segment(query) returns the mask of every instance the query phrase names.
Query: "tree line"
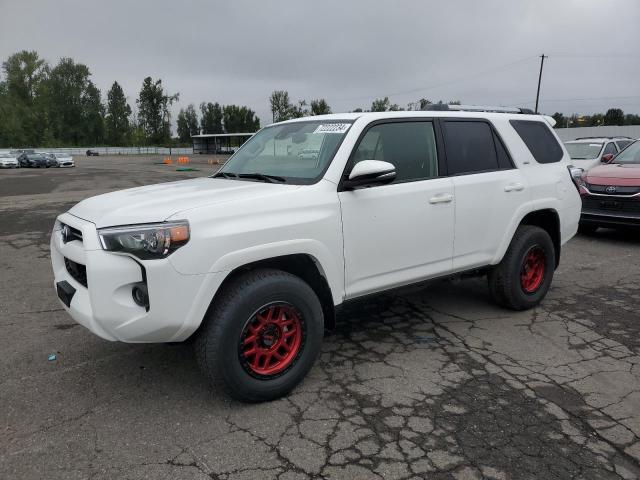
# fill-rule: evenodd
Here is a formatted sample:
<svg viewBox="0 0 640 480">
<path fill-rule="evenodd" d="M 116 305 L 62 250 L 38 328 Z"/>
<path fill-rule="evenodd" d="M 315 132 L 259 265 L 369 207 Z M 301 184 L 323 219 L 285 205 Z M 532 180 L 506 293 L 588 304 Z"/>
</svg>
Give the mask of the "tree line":
<svg viewBox="0 0 640 480">
<path fill-rule="evenodd" d="M 179 100 L 179 93 L 168 93 L 160 79 L 144 78 L 133 110 L 120 84 L 115 80 L 103 99 L 101 93 L 92 80 L 90 68 L 67 57 L 61 58 L 55 66 L 51 66 L 34 51 L 23 50 L 8 57 L 2 64 L 3 77 L 0 77 L 0 147 L 45 146 L 131 145 L 135 146 L 189 144 L 193 135 L 201 133 L 210 134 L 256 132 L 260 127 L 260 122 L 254 111 L 245 106 L 223 105 L 216 102 L 202 102 L 197 110 L 193 103 L 179 110 L 176 120 L 178 139 L 172 139 L 171 106 Z M 324 98 L 292 102 L 286 90 L 276 90 L 268 97 L 274 122 L 307 116 L 331 113 L 331 108 Z M 609 125 L 640 125 L 640 115 L 626 114 L 619 108 L 612 108 L 603 114 L 566 116 L 559 112 L 553 114 L 557 128 Z M 355 108 L 354 112 L 370 111 L 374 112 L 408 110 L 423 110 L 433 102 L 423 97 L 402 107 L 385 97 L 374 99 L 369 109 Z M 461 104 L 458 100 L 448 104 Z"/>
<path fill-rule="evenodd" d="M 8 57 L 2 64 L 3 75 L 0 79 L 0 147 L 47 146 L 95 146 L 99 145 L 124 146 L 173 145 L 170 107 L 179 100 L 179 93 L 169 93 L 160 80 L 146 77 L 143 81 L 133 110 L 119 82 L 114 81 L 103 99 L 100 91 L 91 79 L 89 67 L 68 57 L 61 58 L 53 67 L 36 52 L 23 50 Z M 190 143 L 190 133 L 254 132 L 260 127 L 256 113 L 246 107 L 233 105 L 221 106 L 217 103 L 201 103 L 202 120 L 198 123 L 193 104 L 182 110 L 178 116 L 179 142 Z M 185 135 L 185 120 L 189 134 Z"/>
<path fill-rule="evenodd" d="M 326 100 L 322 98 L 309 101 L 304 100 L 300 100 L 296 103 L 291 102 L 288 91 L 282 90 L 273 91 L 269 99 L 270 103 L 273 121 L 276 122 L 308 116 L 327 114 L 332 113 L 331 109 Z M 424 98 L 408 103 L 406 107 L 402 107 L 397 104 L 393 103 L 386 97 L 374 99 L 369 109 L 356 108 L 351 112 L 375 112 L 394 111 L 423 110 L 429 105 L 436 103 L 442 105 L 443 101 L 433 102 Z M 446 102 L 450 105 L 460 105 L 460 100 Z"/>
<path fill-rule="evenodd" d="M 252 133 L 257 131 L 260 127 L 260 120 L 252 110 L 245 106 L 229 105 L 220 105 L 219 103 L 203 102 L 199 105 L 200 115 L 200 119 L 193 104 L 188 105 L 185 110 L 183 107 L 179 112 L 177 118 L 177 132 L 180 143 L 189 143 L 192 135 L 203 134 L 242 133 Z"/>
<path fill-rule="evenodd" d="M 598 113 L 591 115 L 582 115 L 575 114 L 566 116 L 558 111 L 551 116 L 556 120 L 555 128 L 568 128 L 583 127 L 606 126 L 640 125 L 640 115 L 632 114 L 625 114 L 621 108 L 610 108 L 604 114 Z"/>
</svg>

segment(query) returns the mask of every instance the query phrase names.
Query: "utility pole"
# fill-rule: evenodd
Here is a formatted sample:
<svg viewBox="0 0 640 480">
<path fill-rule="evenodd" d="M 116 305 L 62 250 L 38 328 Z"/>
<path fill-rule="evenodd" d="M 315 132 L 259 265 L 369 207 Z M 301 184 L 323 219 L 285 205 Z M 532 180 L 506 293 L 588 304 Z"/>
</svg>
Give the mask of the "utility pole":
<svg viewBox="0 0 640 480">
<path fill-rule="evenodd" d="M 543 54 L 540 56 L 541 60 L 539 75 L 537 90 L 535 109 L 535 112 L 537 115 L 538 111 L 539 99 L 541 83 L 542 74 L 544 62 L 545 58 L 549 57 Z"/>
</svg>

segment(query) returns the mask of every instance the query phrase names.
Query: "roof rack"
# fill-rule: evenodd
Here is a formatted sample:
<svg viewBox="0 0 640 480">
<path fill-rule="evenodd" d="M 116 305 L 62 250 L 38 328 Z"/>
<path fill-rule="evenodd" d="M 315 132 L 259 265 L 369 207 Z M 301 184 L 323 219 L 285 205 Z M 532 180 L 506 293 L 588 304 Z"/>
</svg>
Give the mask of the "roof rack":
<svg viewBox="0 0 640 480">
<path fill-rule="evenodd" d="M 626 139 L 635 140 L 634 138 L 626 136 L 588 136 L 584 137 L 579 137 L 574 140 L 579 140 L 600 139 L 610 139 L 608 140 L 617 139 Z"/>
<path fill-rule="evenodd" d="M 513 107 L 491 106 L 459 105 L 439 104 L 430 104 L 425 106 L 422 110 L 425 111 L 458 111 L 481 112 L 503 113 L 524 114 L 534 114 L 533 110 L 526 108 Z"/>
</svg>

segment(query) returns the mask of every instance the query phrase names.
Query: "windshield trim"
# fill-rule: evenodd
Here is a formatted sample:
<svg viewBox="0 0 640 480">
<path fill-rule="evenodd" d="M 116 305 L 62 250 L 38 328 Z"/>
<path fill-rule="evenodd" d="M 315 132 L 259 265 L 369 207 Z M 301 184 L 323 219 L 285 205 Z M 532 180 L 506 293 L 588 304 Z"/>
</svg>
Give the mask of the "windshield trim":
<svg viewBox="0 0 640 480">
<path fill-rule="evenodd" d="M 312 185 L 317 183 L 325 176 L 326 172 L 333 162 L 345 139 L 349 134 L 356 120 L 354 119 L 343 119 L 337 118 L 325 119 L 310 117 L 304 117 L 303 119 L 289 120 L 271 124 L 257 131 L 254 136 L 263 131 L 271 128 L 298 123 L 315 123 L 319 122 L 332 123 L 348 123 L 350 126 L 347 132 L 342 135 L 330 159 L 320 173 L 315 177 L 310 178 L 294 177 L 280 175 L 286 181 L 275 184 L 286 185 Z M 231 160 L 250 142 L 253 137 L 251 137 L 232 154 L 217 172 L 208 177 L 213 179 L 219 173 L 224 173 L 224 169 Z M 252 178 L 244 178 L 238 177 L 230 178 L 216 177 L 225 179 L 225 180 L 254 182 L 259 181 Z M 225 172 L 228 173 L 237 173 L 235 172 Z"/>
</svg>

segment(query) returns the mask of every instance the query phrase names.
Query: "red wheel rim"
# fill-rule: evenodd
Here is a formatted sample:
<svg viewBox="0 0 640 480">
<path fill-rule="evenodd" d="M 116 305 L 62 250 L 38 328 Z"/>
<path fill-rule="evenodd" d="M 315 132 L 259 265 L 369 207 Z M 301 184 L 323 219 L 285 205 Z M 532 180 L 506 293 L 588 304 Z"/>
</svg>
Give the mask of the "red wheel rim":
<svg viewBox="0 0 640 480">
<path fill-rule="evenodd" d="M 539 289 L 544 279 L 546 267 L 546 256 L 542 248 L 538 246 L 534 246 L 525 254 L 521 272 L 521 286 L 524 292 L 529 294 L 534 293 Z"/>
<path fill-rule="evenodd" d="M 292 305 L 282 303 L 265 306 L 252 316 L 246 324 L 242 333 L 240 345 L 240 354 L 244 367 L 251 373 L 262 376 L 271 376 L 281 373 L 293 364 L 300 352 L 303 338 L 301 315 Z"/>
</svg>

